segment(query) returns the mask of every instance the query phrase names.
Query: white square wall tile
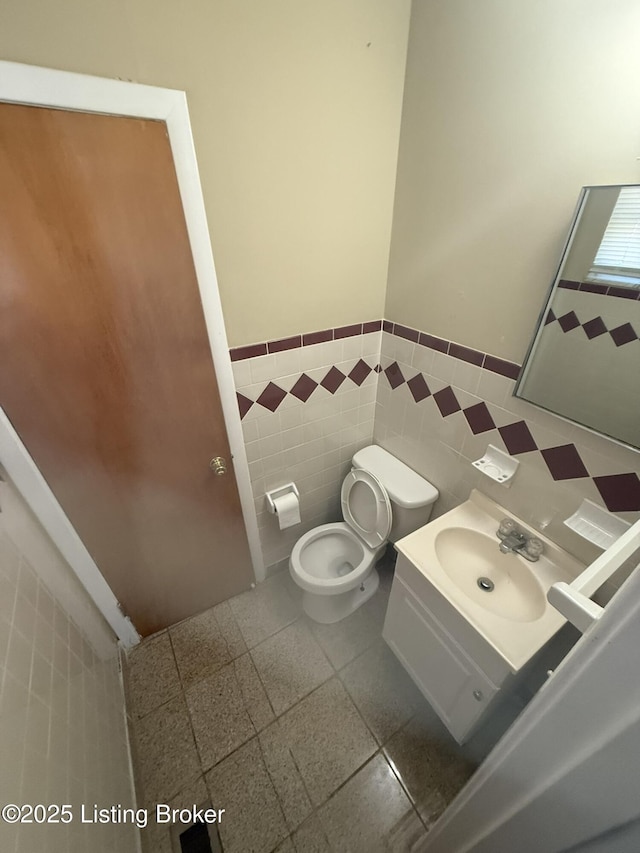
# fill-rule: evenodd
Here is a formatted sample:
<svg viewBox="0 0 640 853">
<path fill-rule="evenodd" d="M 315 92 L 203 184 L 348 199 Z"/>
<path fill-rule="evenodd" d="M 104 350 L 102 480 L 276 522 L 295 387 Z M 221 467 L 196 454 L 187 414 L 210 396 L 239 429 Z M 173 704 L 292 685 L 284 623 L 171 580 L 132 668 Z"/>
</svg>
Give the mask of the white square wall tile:
<svg viewBox="0 0 640 853">
<path fill-rule="evenodd" d="M 260 382 L 262 383 L 273 379 L 276 374 L 276 355 L 269 354 L 246 360 L 250 363 L 252 383 L 256 383 Z"/>
<path fill-rule="evenodd" d="M 288 376 L 294 374 L 300 374 L 301 370 L 301 347 L 275 354 L 275 371 L 274 376 L 279 377 Z"/>
<path fill-rule="evenodd" d="M 342 346 L 342 361 L 357 360 L 362 357 L 363 349 L 362 335 L 355 336 L 343 339 Z"/>
<path fill-rule="evenodd" d="M 253 441 L 245 443 L 245 450 L 247 458 L 248 463 L 250 464 L 260 459 L 261 459 L 262 455 L 259 441 Z"/>
<path fill-rule="evenodd" d="M 325 363 L 327 366 L 331 366 L 343 361 L 343 353 L 344 349 L 343 344 L 345 339 L 339 339 L 322 345 L 325 347 Z"/>
<path fill-rule="evenodd" d="M 363 343 L 362 352 L 365 359 L 371 358 L 375 361 L 379 358 L 381 350 L 382 336 L 382 332 L 370 333 L 363 335 Z"/>
<path fill-rule="evenodd" d="M 249 420 L 243 419 L 242 424 L 243 435 L 245 443 L 257 440 L 259 436 L 257 419 Z"/>
<path fill-rule="evenodd" d="M 309 346 L 302 347 L 300 364 L 301 369 L 305 370 L 323 367 L 332 363 L 334 342 L 333 340 Z"/>
<path fill-rule="evenodd" d="M 280 433 L 282 428 L 280 416 L 277 410 L 273 413 L 269 412 L 258 419 L 257 424 L 258 435 L 260 439 L 263 439 Z"/>
<path fill-rule="evenodd" d="M 302 425 L 303 421 L 302 405 L 283 409 L 278 408 L 278 414 L 281 430 L 287 430 Z"/>
<path fill-rule="evenodd" d="M 304 426 L 297 426 L 290 429 L 283 430 L 281 434 L 282 438 L 282 444 L 283 450 L 289 450 L 303 444 L 304 440 Z"/>
<path fill-rule="evenodd" d="M 483 370 L 482 368 L 464 361 L 457 359 L 454 369 L 453 382 L 454 386 L 468 392 L 475 393 Z"/>
<path fill-rule="evenodd" d="M 238 361 L 232 362 L 232 369 L 236 388 L 239 389 L 245 386 L 250 385 L 253 381 L 249 360 L 240 360 Z"/>
<path fill-rule="evenodd" d="M 453 383 L 454 374 L 457 360 L 443 353 L 438 352 L 434 352 L 431 373 L 441 381 L 448 385 Z"/>
<path fill-rule="evenodd" d="M 428 373 L 432 371 L 434 356 L 435 352 L 431 349 L 420 345 L 416 345 L 414 351 L 412 362 L 412 366 L 418 371 L 424 373 Z"/>
<path fill-rule="evenodd" d="M 484 401 L 495 403 L 500 406 L 504 405 L 508 397 L 510 384 L 510 380 L 500 375 L 484 369 L 482 369 L 479 378 L 476 392 Z"/>
</svg>

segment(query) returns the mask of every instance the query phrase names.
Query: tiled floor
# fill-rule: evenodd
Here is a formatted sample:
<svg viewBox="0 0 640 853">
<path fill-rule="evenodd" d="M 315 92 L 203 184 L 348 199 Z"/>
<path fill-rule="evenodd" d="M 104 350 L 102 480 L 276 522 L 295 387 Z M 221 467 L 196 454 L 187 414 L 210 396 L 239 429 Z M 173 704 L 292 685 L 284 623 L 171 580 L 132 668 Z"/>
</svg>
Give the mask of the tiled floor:
<svg viewBox="0 0 640 853">
<path fill-rule="evenodd" d="M 208 801 L 226 810 L 219 831 L 225 853 L 292 853 L 412 851 L 473 770 L 382 640 L 381 633 L 392 574 L 391 562 L 380 567 L 381 585 L 375 596 L 348 619 L 330 627 L 314 624 L 301 612 L 300 592 L 285 572 L 235 598 L 143 642 L 129 657 L 128 688 L 140 804 L 152 809 L 157 801 L 183 807 Z M 171 853 L 171 839 L 167 828 L 150 826 L 143 833 L 148 853 Z"/>
</svg>

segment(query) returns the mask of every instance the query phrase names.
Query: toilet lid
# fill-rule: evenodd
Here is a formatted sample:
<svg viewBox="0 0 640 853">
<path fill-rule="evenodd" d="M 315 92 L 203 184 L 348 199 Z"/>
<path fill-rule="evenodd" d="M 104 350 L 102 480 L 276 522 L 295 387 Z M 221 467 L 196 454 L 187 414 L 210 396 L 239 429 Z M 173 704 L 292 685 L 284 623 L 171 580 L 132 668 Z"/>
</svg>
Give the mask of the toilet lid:
<svg viewBox="0 0 640 853">
<path fill-rule="evenodd" d="M 378 479 L 369 472 L 359 469 L 353 469 L 342 483 L 341 498 L 343 518 L 369 547 L 376 548 L 387 540 L 391 529 L 392 519 L 391 505 L 387 493 Z"/>
</svg>

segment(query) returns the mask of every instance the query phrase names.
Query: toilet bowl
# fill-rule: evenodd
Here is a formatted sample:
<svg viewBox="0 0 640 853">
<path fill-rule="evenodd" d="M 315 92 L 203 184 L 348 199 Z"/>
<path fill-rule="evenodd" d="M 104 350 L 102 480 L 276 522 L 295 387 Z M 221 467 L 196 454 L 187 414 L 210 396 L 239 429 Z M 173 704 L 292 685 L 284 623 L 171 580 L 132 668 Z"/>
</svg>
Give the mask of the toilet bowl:
<svg viewBox="0 0 640 853">
<path fill-rule="evenodd" d="M 303 608 L 309 617 L 320 623 L 329 624 L 340 621 L 367 601 L 378 589 L 379 579 L 375 564 L 382 555 L 389 539 L 394 541 L 426 523 L 438 493 L 433 486 L 382 448 L 372 445 L 357 452 L 352 459 L 353 467 L 342 483 L 341 500 L 344 521 L 321 525 L 305 533 L 295 544 L 290 559 L 290 572 L 295 583 L 303 589 Z"/>
</svg>

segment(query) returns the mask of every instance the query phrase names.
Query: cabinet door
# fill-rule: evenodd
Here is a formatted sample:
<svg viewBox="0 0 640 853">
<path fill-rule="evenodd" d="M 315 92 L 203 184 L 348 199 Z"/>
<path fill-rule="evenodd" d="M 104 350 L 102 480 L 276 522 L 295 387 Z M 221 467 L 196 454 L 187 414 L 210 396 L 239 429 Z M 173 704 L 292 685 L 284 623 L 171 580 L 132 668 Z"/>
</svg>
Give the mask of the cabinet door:
<svg viewBox="0 0 640 853">
<path fill-rule="evenodd" d="M 384 638 L 434 709 L 458 742 L 462 743 L 491 700 L 498 690 L 457 644 L 414 594 L 396 577 L 393 584 L 383 631 Z"/>
</svg>

